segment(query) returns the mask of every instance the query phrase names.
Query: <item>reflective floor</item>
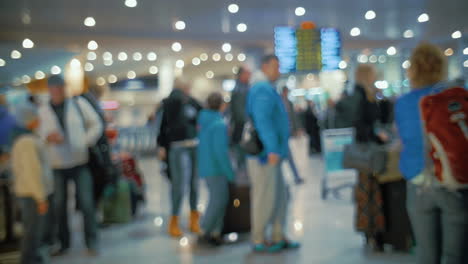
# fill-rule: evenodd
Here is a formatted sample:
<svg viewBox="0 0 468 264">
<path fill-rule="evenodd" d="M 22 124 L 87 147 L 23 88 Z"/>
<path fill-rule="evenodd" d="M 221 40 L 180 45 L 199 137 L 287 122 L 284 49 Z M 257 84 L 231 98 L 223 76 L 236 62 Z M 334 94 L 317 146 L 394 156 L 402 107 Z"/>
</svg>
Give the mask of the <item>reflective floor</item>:
<svg viewBox="0 0 468 264">
<path fill-rule="evenodd" d="M 57 264 L 124 264 L 155 263 L 159 264 L 186 263 L 277 263 L 352 264 L 382 264 L 393 263 L 404 264 L 413 262 L 413 256 L 393 253 L 377 254 L 371 253 L 364 249 L 362 237 L 353 230 L 353 210 L 350 190 L 343 190 L 341 198 L 331 197 L 324 202 L 320 197 L 320 179 L 323 169 L 322 162 L 318 157 L 309 159 L 305 153 L 306 139 L 301 139 L 293 143 L 293 150 L 306 183 L 298 187 L 291 184 L 291 190 L 294 195 L 291 204 L 289 225 L 291 237 L 302 242 L 302 249 L 275 255 L 260 255 L 252 254 L 248 238 L 240 236 L 237 242 L 215 249 L 197 248 L 194 243 L 194 237 L 189 234 L 181 240 L 172 239 L 166 235 L 166 222 L 169 205 L 168 183 L 159 173 L 157 161 L 151 158 L 145 158 L 140 161 L 141 168 L 146 178 L 148 203 L 140 212 L 138 218 L 130 224 L 110 227 L 102 230 L 101 235 L 101 255 L 95 258 L 87 256 L 83 244 L 81 232 L 75 232 L 74 236 L 73 249 L 68 256 L 55 258 L 52 263 Z M 206 191 L 202 182 L 202 193 L 199 209 L 203 209 L 207 196 Z M 79 217 L 75 217 L 73 225 L 76 230 L 81 230 L 81 223 Z M 183 223 L 186 228 L 188 208 L 185 204 Z M 286 175 L 290 178 L 289 168 L 285 166 Z"/>
</svg>

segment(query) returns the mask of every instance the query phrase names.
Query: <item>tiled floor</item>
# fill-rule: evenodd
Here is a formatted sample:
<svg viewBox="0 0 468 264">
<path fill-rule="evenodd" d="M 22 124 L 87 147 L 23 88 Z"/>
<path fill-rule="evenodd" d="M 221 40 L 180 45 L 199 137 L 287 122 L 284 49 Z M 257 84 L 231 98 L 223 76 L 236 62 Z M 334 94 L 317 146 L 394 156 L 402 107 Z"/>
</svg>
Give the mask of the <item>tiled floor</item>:
<svg viewBox="0 0 468 264">
<path fill-rule="evenodd" d="M 244 263 L 249 264 L 272 263 L 337 264 L 406 264 L 413 263 L 413 256 L 389 253 L 383 254 L 372 254 L 363 249 L 362 237 L 353 230 L 353 209 L 349 190 L 345 190 L 341 199 L 331 197 L 324 202 L 320 197 L 320 179 L 323 170 L 320 158 L 307 159 L 303 147 L 305 142 L 296 142 L 294 149 L 303 175 L 306 179 L 306 184 L 299 187 L 292 186 L 291 190 L 294 195 L 290 210 L 291 218 L 289 222 L 292 237 L 302 242 L 302 249 L 275 255 L 256 255 L 251 253 L 248 237 L 240 237 L 238 242 L 215 249 L 205 249 L 197 248 L 193 242 L 194 236 L 188 235 L 182 242 L 189 242 L 185 247 L 181 245 L 181 241 L 169 238 L 165 233 L 167 212 L 169 208 L 168 197 L 168 184 L 159 174 L 157 160 L 146 158 L 139 162 L 148 183 L 147 189 L 148 203 L 141 212 L 137 220 L 130 224 L 110 227 L 101 231 L 101 241 L 102 251 L 100 257 L 92 258 L 85 255 L 80 231 L 74 234 L 74 247 L 68 256 L 54 259 L 53 264 L 132 264 L 149 263 L 153 264 L 194 263 L 206 264 L 215 263 Z M 203 186 L 201 201 L 201 210 L 207 198 L 206 192 Z M 81 230 L 78 216 L 74 222 L 75 230 Z M 158 227 L 161 219 L 165 219 L 163 225 Z M 286 167 L 287 175 L 290 170 Z M 185 213 L 188 209 L 185 204 Z"/>
</svg>

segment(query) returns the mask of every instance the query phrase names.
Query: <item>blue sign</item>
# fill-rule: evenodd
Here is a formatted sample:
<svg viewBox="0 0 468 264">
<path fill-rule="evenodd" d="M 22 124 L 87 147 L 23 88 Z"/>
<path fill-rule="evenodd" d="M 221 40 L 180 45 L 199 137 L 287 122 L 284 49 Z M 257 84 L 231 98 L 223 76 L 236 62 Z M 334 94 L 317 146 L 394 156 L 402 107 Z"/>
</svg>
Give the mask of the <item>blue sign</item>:
<svg viewBox="0 0 468 264">
<path fill-rule="evenodd" d="M 341 60 L 341 41 L 340 34 L 338 30 L 333 28 L 321 28 L 321 37 L 322 59 L 322 70 L 327 71 L 331 71 L 339 69 L 339 64 Z"/>
<path fill-rule="evenodd" d="M 275 27 L 275 53 L 279 60 L 280 64 L 280 72 L 283 73 L 295 72 L 296 68 L 297 45 L 296 32 L 295 28 L 287 27 Z"/>
</svg>

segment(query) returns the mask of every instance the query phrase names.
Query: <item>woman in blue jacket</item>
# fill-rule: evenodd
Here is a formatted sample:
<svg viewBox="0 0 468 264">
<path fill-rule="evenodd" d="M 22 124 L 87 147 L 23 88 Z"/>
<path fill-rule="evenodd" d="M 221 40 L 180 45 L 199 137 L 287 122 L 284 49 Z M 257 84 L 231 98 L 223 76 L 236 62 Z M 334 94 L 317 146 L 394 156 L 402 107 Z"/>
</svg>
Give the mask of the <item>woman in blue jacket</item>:
<svg viewBox="0 0 468 264">
<path fill-rule="evenodd" d="M 234 179 L 234 172 L 230 162 L 229 151 L 229 144 L 227 127 L 221 113 L 225 110 L 227 105 L 224 101 L 221 93 L 212 93 L 207 100 L 207 105 L 208 109 L 201 112 L 198 120 L 199 132 L 198 159 L 198 164 L 199 176 L 204 179 L 208 188 L 210 196 L 209 202 L 202 224 L 202 234 L 200 238 L 200 242 L 218 246 L 222 243 L 221 235 L 226 207 L 228 203 L 229 195 L 228 183 Z"/>
</svg>

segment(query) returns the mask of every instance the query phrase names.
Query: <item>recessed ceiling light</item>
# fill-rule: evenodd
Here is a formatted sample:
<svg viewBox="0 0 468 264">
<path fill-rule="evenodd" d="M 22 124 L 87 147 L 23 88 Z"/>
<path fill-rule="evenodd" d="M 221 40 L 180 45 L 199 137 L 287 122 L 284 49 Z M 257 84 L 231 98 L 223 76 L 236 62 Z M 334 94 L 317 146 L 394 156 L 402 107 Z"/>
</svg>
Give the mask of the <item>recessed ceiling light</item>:
<svg viewBox="0 0 468 264">
<path fill-rule="evenodd" d="M 365 15 L 365 19 L 370 20 L 372 20 L 376 18 L 376 14 L 375 11 L 371 10 L 367 11 Z"/>
<path fill-rule="evenodd" d="M 368 56 L 364 54 L 360 54 L 357 59 L 359 63 L 367 63 L 369 59 L 368 60 Z"/>
<path fill-rule="evenodd" d="M 113 60 L 104 60 L 104 63 L 102 63 L 106 66 L 110 66 L 113 65 Z"/>
<path fill-rule="evenodd" d="M 212 59 L 217 62 L 221 60 L 221 55 L 219 53 L 215 53 L 214 55 L 213 53 Z"/>
<path fill-rule="evenodd" d="M 200 56 L 200 60 L 203 61 L 207 61 L 208 59 L 208 55 L 206 53 L 202 53 Z"/>
<path fill-rule="evenodd" d="M 422 23 L 427 22 L 428 22 L 430 18 L 429 19 L 429 15 L 425 13 L 421 14 L 418 18 L 418 22 Z"/>
<path fill-rule="evenodd" d="M 22 82 L 25 84 L 27 84 L 31 82 L 31 78 L 27 75 L 23 75 L 22 78 Z"/>
<path fill-rule="evenodd" d="M 387 54 L 390 56 L 396 55 L 397 51 L 398 50 L 394 47 L 392 46 L 387 49 Z"/>
<path fill-rule="evenodd" d="M 464 56 L 465 55 L 468 55 L 468 47 L 466 47 L 463 51 Z"/>
<path fill-rule="evenodd" d="M 298 16 L 304 16 L 306 12 L 306 9 L 303 7 L 297 7 L 295 10 L 295 15 Z"/>
<path fill-rule="evenodd" d="M 84 25 L 88 27 L 94 27 L 96 24 L 96 22 L 94 18 L 92 17 L 86 17 L 84 21 Z"/>
<path fill-rule="evenodd" d="M 402 64 L 402 68 L 404 69 L 408 69 L 411 65 L 410 61 L 409 60 L 405 60 Z"/>
<path fill-rule="evenodd" d="M 34 42 L 28 38 L 25 38 L 22 43 L 23 48 L 28 49 L 33 48 L 34 46 Z"/>
<path fill-rule="evenodd" d="M 380 55 L 378 61 L 383 64 L 384 63 L 386 63 L 387 59 L 385 55 Z"/>
<path fill-rule="evenodd" d="M 403 34 L 404 38 L 413 38 L 414 36 L 414 32 L 411 30 L 410 29 L 406 30 Z"/>
<path fill-rule="evenodd" d="M 239 6 L 236 4 L 231 4 L 228 6 L 228 10 L 230 13 L 234 13 L 233 14 L 238 12 L 239 10 Z"/>
<path fill-rule="evenodd" d="M 88 42 L 88 49 L 91 50 L 97 50 L 98 48 L 99 47 L 97 42 L 93 40 L 92 40 Z"/>
<path fill-rule="evenodd" d="M 177 60 L 175 65 L 176 65 L 177 68 L 182 69 L 185 65 L 184 61 L 182 60 Z"/>
<path fill-rule="evenodd" d="M 92 61 L 96 60 L 97 58 L 97 57 L 96 53 L 91 51 L 92 52 L 88 52 L 87 56 L 87 60 Z"/>
<path fill-rule="evenodd" d="M 104 77 L 99 77 L 98 79 L 97 77 L 96 83 L 97 85 L 102 86 L 106 84 L 106 81 Z"/>
<path fill-rule="evenodd" d="M 41 80 L 39 79 L 44 79 L 45 77 L 45 73 L 41 71 L 36 71 L 35 76 L 36 79 Z"/>
<path fill-rule="evenodd" d="M 206 72 L 206 76 L 208 79 L 212 79 L 214 76 L 214 72 L 212 71 L 208 71 Z"/>
<path fill-rule="evenodd" d="M 235 66 L 232 68 L 232 73 L 234 74 L 238 74 L 239 70 L 239 67 Z"/>
<path fill-rule="evenodd" d="M 135 71 L 129 71 L 127 74 L 128 79 L 132 79 L 136 78 L 136 74 Z"/>
<path fill-rule="evenodd" d="M 143 57 L 141 53 L 139 52 L 135 52 L 133 55 L 133 60 L 136 61 L 141 61 Z"/>
<path fill-rule="evenodd" d="M 461 31 L 456 31 L 452 33 L 452 38 L 454 39 L 458 39 L 462 37 L 462 35 Z"/>
<path fill-rule="evenodd" d="M 468 60 L 465 60 L 463 64 L 465 68 L 468 68 Z"/>
<path fill-rule="evenodd" d="M 229 62 L 233 60 L 234 56 L 230 53 L 227 53 L 225 56 L 226 61 L 230 61 Z"/>
<path fill-rule="evenodd" d="M 11 58 L 14 59 L 20 59 L 22 56 L 21 52 L 20 52 L 17 50 L 13 50 L 10 55 L 11 55 Z"/>
<path fill-rule="evenodd" d="M 88 62 L 86 64 L 85 62 L 84 69 L 86 72 L 89 72 L 94 70 L 94 65 L 92 63 Z"/>
<path fill-rule="evenodd" d="M 227 53 L 228 52 L 230 52 L 232 48 L 231 44 L 229 43 L 224 43 L 222 46 L 222 50 Z"/>
<path fill-rule="evenodd" d="M 108 76 L 108 82 L 112 84 L 117 82 L 118 80 L 117 76 L 116 76 L 113 74 L 112 74 Z"/>
<path fill-rule="evenodd" d="M 61 68 L 59 66 L 55 65 L 51 67 L 51 72 L 52 74 L 57 75 L 61 73 Z"/>
<path fill-rule="evenodd" d="M 237 25 L 237 31 L 239 32 L 243 32 L 247 31 L 247 25 L 245 23 L 241 23 Z"/>
<path fill-rule="evenodd" d="M 70 65 L 72 68 L 77 68 L 81 67 L 81 62 L 77 59 L 75 58 L 71 60 Z"/>
<path fill-rule="evenodd" d="M 128 58 L 128 54 L 127 56 L 126 52 L 119 52 L 118 56 L 118 60 L 122 61 L 126 61 Z"/>
<path fill-rule="evenodd" d="M 13 86 L 18 86 L 22 85 L 22 81 L 21 78 L 15 78 L 13 81 Z"/>
<path fill-rule="evenodd" d="M 444 52 L 445 55 L 448 56 L 452 56 L 454 54 L 454 50 L 451 48 L 447 48 Z"/>
<path fill-rule="evenodd" d="M 338 65 L 340 69 L 346 69 L 348 65 L 346 61 L 342 60 L 343 61 L 340 61 L 339 65 Z"/>
<path fill-rule="evenodd" d="M 192 64 L 196 66 L 200 65 L 201 61 L 200 58 L 196 57 L 192 59 Z"/>
<path fill-rule="evenodd" d="M 0 67 L 2 67 L 6 65 L 6 61 L 0 58 Z"/>
<path fill-rule="evenodd" d="M 152 74 L 157 74 L 158 72 L 158 67 L 156 66 L 151 66 L 149 69 L 149 73 Z"/>
<path fill-rule="evenodd" d="M 149 52 L 147 55 L 147 60 L 150 61 L 156 61 L 157 59 L 157 54 L 154 52 Z"/>
<path fill-rule="evenodd" d="M 238 61 L 242 62 L 246 60 L 246 55 L 243 53 L 239 53 L 237 57 Z"/>
<path fill-rule="evenodd" d="M 103 58 L 103 60 L 112 60 L 113 58 L 112 53 L 108 52 L 104 52 L 102 56 Z"/>
<path fill-rule="evenodd" d="M 171 47 L 174 52 L 180 52 L 182 49 L 182 45 L 178 42 L 174 42 Z"/>
<path fill-rule="evenodd" d="M 371 55 L 369 58 L 369 62 L 372 63 L 377 63 L 378 59 L 379 58 L 375 55 Z"/>
<path fill-rule="evenodd" d="M 355 37 L 360 35 L 361 33 L 360 29 L 357 27 L 355 27 L 351 29 L 350 34 L 351 36 Z"/>
<path fill-rule="evenodd" d="M 125 0 L 125 5 L 128 7 L 132 8 L 136 7 L 138 3 L 137 4 L 137 0 Z"/>
<path fill-rule="evenodd" d="M 176 26 L 174 27 L 178 30 L 184 30 L 186 27 L 186 23 L 183 21 L 177 21 L 174 26 Z"/>
</svg>

